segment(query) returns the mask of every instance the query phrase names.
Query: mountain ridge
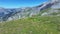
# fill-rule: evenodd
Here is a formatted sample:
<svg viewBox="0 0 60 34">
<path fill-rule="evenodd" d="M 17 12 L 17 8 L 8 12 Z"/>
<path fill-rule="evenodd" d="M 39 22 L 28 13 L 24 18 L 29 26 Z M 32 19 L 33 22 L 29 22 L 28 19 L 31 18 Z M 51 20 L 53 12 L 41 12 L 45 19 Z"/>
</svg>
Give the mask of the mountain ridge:
<svg viewBox="0 0 60 34">
<path fill-rule="evenodd" d="M 33 15 L 37 15 L 38 14 L 43 10 L 49 8 L 50 8 L 57 3 L 59 2 L 55 1 L 53 2 L 47 2 L 37 6 L 33 7 L 27 7 L 23 9 L 21 8 L 9 9 L 1 8 L 0 13 L 0 21 L 5 21 L 11 19 L 11 20 L 15 19 L 19 19 L 27 17 L 32 17 Z"/>
</svg>

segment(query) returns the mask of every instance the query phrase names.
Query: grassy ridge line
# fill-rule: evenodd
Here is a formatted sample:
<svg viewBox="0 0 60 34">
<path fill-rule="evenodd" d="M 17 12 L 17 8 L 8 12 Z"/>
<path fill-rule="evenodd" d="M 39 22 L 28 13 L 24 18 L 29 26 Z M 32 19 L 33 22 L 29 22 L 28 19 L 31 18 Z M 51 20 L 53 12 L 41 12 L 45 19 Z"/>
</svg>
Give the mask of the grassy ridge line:
<svg viewBox="0 0 60 34">
<path fill-rule="evenodd" d="M 1 23 L 0 26 L 0 34 L 60 34 L 60 16 L 49 16 L 37 17 L 38 16 L 34 17 L 24 19 L 16 20 L 4 23 Z"/>
</svg>

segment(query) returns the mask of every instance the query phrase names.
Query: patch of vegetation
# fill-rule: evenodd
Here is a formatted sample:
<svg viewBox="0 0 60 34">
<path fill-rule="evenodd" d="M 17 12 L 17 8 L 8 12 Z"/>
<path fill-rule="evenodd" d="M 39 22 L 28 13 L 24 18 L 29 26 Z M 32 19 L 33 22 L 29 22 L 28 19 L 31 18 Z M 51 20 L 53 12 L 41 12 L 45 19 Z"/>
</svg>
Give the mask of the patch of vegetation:
<svg viewBox="0 0 60 34">
<path fill-rule="evenodd" d="M 60 16 L 47 16 L 39 17 L 41 16 L 37 16 L 35 17 L 27 18 L 23 19 L 15 20 L 3 23 L 0 23 L 0 34 L 60 34 Z"/>
<path fill-rule="evenodd" d="M 60 12 L 54 12 L 49 15 L 59 15 L 60 13 Z"/>
</svg>

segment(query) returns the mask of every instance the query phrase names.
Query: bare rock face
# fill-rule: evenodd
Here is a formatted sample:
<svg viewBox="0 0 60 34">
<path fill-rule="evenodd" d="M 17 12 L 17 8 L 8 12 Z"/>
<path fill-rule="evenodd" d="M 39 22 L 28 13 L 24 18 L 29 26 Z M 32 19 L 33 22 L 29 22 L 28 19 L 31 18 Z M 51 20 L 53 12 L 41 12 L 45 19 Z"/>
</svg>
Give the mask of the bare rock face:
<svg viewBox="0 0 60 34">
<path fill-rule="evenodd" d="M 51 10 L 50 8 L 47 12 L 42 13 L 41 16 L 45 16 L 48 15 L 46 16 L 56 15 L 60 15 L 60 0 L 50 0 L 50 3 L 55 3 L 51 6 Z"/>
</svg>

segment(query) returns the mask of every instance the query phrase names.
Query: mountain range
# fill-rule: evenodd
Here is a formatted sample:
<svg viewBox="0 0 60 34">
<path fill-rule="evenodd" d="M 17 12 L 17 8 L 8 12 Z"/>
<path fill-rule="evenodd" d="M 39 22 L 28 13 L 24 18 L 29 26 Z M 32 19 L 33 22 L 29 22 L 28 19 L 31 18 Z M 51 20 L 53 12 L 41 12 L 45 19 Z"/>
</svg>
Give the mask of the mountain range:
<svg viewBox="0 0 60 34">
<path fill-rule="evenodd" d="M 58 1 L 53 1 L 55 2 L 51 1 L 53 2 L 47 2 L 43 3 L 40 5 L 34 7 L 30 7 L 20 8 L 15 8 L 9 9 L 0 7 L 0 21 L 7 21 L 19 19 L 29 17 L 31 17 L 35 15 L 40 14 L 41 16 L 45 16 L 48 15 L 46 16 L 56 15 L 60 15 L 59 12 L 60 14 L 59 10 L 60 12 L 60 8 L 59 9 L 58 5 L 60 6 L 60 2 Z M 56 8 L 57 6 L 58 8 Z M 42 12 L 43 10 L 43 14 Z M 45 11 L 46 10 L 48 11 Z"/>
</svg>

